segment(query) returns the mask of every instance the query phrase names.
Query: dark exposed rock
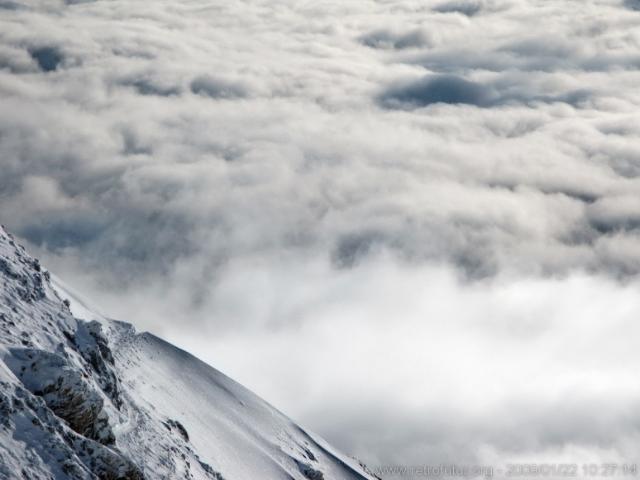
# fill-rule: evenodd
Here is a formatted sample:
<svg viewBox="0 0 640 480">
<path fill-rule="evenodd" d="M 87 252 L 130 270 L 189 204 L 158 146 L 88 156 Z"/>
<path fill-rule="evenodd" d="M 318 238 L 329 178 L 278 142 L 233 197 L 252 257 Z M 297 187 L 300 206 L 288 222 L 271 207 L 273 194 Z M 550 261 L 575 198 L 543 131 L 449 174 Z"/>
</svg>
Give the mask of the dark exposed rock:
<svg viewBox="0 0 640 480">
<path fill-rule="evenodd" d="M 39 448 L 46 447 L 51 456 L 51 461 L 58 463 L 61 471 L 71 478 L 77 479 L 96 478 L 102 480 L 145 480 L 144 475 L 138 467 L 119 452 L 90 439 L 84 437 L 73 431 L 58 419 L 41 398 L 20 387 L 13 388 L 9 383 L 0 382 L 0 428 L 7 428 L 15 430 L 17 425 L 22 425 L 21 430 L 25 429 L 25 421 L 30 425 L 30 433 L 43 439 Z M 22 478 L 34 478 L 24 470 Z"/>
<path fill-rule="evenodd" d="M 75 448 L 84 464 L 88 464 L 92 472 L 101 480 L 144 480 L 145 478 L 140 469 L 133 463 L 115 451 L 84 439 L 76 439 Z"/>
<path fill-rule="evenodd" d="M 59 417 L 66 421 L 75 432 L 106 445 L 115 444 L 115 438 L 108 421 L 108 417 L 103 409 L 103 399 L 91 384 L 77 371 L 69 367 L 66 360 L 59 355 L 36 349 L 21 349 L 15 348 L 11 350 L 12 356 L 6 363 L 27 389 L 44 400 L 49 408 Z"/>
<path fill-rule="evenodd" d="M 225 480 L 225 478 L 220 473 L 216 471 L 208 464 L 198 459 L 201 468 L 214 480 Z"/>
<path fill-rule="evenodd" d="M 313 461 L 317 461 L 317 460 L 314 454 L 307 448 L 303 448 L 305 454 L 309 460 Z"/>
<path fill-rule="evenodd" d="M 107 340 L 102 333 L 102 327 L 100 323 L 96 321 L 88 322 L 78 321 L 78 327 L 72 339 L 73 344 L 83 357 L 90 365 L 93 371 L 97 374 L 95 377 L 101 388 L 119 410 L 122 406 L 119 381 L 113 369 L 114 363 L 114 359 Z"/>
<path fill-rule="evenodd" d="M 20 272 L 10 262 L 3 258 L 0 258 L 0 274 L 14 281 L 19 298 L 26 302 L 31 302 L 43 299 L 46 295 L 44 285 L 45 284 L 42 273 L 34 270 L 32 275 Z M 30 268 L 35 268 L 32 264 Z"/>
<path fill-rule="evenodd" d="M 189 441 L 189 436 L 187 431 L 185 427 L 179 422 L 176 420 L 170 419 L 165 423 L 172 429 L 176 429 L 181 436 L 185 441 Z"/>
<path fill-rule="evenodd" d="M 296 460 L 295 461 L 300 471 L 307 479 L 312 480 L 324 480 L 324 474 L 320 471 L 315 469 L 309 465 L 300 461 Z"/>
</svg>

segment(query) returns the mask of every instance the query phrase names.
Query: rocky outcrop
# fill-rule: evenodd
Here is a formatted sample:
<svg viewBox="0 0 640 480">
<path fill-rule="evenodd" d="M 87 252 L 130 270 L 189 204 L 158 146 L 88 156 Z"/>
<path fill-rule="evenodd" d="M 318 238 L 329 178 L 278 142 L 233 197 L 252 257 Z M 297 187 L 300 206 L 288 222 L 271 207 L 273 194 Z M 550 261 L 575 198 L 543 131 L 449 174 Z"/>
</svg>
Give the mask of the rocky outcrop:
<svg viewBox="0 0 640 480">
<path fill-rule="evenodd" d="M 14 386 L 6 382 L 0 382 L 0 430 L 15 432 L 16 448 L 6 450 L 0 464 L 0 478 L 33 478 L 27 472 L 32 471 L 43 458 L 48 458 L 50 463 L 49 468 L 59 477 L 84 480 L 145 480 L 144 475 L 138 467 L 119 452 L 97 442 L 80 435 L 61 422 L 48 406 L 43 398 L 35 395 L 24 388 Z M 35 438 L 39 440 L 31 445 L 37 449 L 31 459 L 32 464 L 26 464 L 17 454 L 20 448 L 20 442 L 27 438 Z M 38 450 L 46 451 L 46 455 L 42 455 Z"/>
<path fill-rule="evenodd" d="M 77 328 L 72 340 L 76 348 L 82 356 L 90 365 L 94 373 L 94 377 L 103 391 L 111 400 L 119 410 L 122 406 L 122 399 L 120 393 L 120 388 L 119 381 L 114 368 L 114 359 L 108 341 L 103 334 L 101 324 L 97 321 L 86 322 L 82 321 L 78 321 Z"/>
<path fill-rule="evenodd" d="M 5 363 L 28 390 L 35 395 L 42 398 L 50 409 L 59 417 L 66 421 L 72 429 L 79 434 L 106 445 L 111 445 L 115 443 L 115 438 L 109 424 L 108 417 L 103 408 L 104 402 L 102 397 L 82 374 L 71 366 L 63 356 L 36 349 L 22 348 L 14 348 L 10 350 L 12 356 L 6 359 Z"/>
<path fill-rule="evenodd" d="M 168 422 L 163 422 L 166 427 L 171 431 L 176 430 L 183 439 L 188 442 L 189 440 L 189 436 L 187 431 L 185 427 L 177 420 L 170 419 L 166 421 Z"/>
<path fill-rule="evenodd" d="M 306 463 L 302 462 L 298 460 L 295 460 L 299 470 L 308 480 L 324 480 L 324 474 L 320 471 L 315 469 L 310 465 Z"/>
</svg>

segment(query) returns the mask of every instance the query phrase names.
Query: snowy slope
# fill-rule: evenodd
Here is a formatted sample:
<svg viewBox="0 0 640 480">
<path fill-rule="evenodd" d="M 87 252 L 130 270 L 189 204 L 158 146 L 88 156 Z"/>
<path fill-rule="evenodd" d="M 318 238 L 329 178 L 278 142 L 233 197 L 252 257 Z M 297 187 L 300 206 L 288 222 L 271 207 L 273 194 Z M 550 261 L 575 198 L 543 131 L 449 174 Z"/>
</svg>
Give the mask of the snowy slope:
<svg viewBox="0 0 640 480">
<path fill-rule="evenodd" d="M 0 227 L 0 479 L 26 478 L 33 479 L 161 479 L 165 478 L 206 479 L 374 479 L 359 462 L 336 452 L 322 440 L 309 434 L 271 406 L 234 381 L 187 353 L 148 333 L 137 334 L 131 325 L 102 317 L 60 281 L 52 276 Z"/>
</svg>

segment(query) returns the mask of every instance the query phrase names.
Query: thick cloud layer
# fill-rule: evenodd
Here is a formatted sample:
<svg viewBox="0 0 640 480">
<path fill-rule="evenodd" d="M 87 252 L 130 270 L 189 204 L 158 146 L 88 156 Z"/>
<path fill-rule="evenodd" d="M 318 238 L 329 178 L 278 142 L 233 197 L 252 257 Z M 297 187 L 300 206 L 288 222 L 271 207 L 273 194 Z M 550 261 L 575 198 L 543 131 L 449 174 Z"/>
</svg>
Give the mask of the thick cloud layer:
<svg viewBox="0 0 640 480">
<path fill-rule="evenodd" d="M 624 0 L 502 0 L 298 2 L 177 2 L 19 0 L 0 3 L 0 220 L 34 246 L 65 278 L 99 300 L 107 312 L 169 337 L 232 373 L 369 463 L 436 461 L 457 455 L 460 462 L 502 458 L 623 456 L 638 435 L 632 410 L 637 404 L 628 369 L 640 359 L 613 360 L 614 347 L 596 355 L 600 334 L 613 345 L 632 337 L 629 318 L 639 310 L 632 293 L 640 267 L 640 95 L 640 15 L 637 2 Z M 533 372 L 537 357 L 549 346 L 549 355 L 535 373 L 552 387 L 542 397 L 520 386 L 517 371 Z M 403 357 L 404 342 L 427 342 L 421 358 Z M 565 354 L 559 342 L 571 342 L 586 315 L 585 338 Z M 580 420 L 603 412 L 607 400 L 612 406 L 597 426 L 583 427 Z M 488 386 L 474 397 L 463 384 L 470 375 Z M 453 307 L 424 305 L 438 290 Z M 551 344 L 516 336 L 543 331 Z M 571 416 L 560 406 L 574 384 Z M 389 349 L 379 345 L 391 330 L 395 345 Z M 528 435 L 513 440 L 513 426 L 528 429 Z M 480 365 L 499 368 L 499 378 L 479 370 Z M 612 378 L 607 396 L 600 387 L 604 378 Z M 505 294 L 519 301 L 502 306 Z"/>
</svg>

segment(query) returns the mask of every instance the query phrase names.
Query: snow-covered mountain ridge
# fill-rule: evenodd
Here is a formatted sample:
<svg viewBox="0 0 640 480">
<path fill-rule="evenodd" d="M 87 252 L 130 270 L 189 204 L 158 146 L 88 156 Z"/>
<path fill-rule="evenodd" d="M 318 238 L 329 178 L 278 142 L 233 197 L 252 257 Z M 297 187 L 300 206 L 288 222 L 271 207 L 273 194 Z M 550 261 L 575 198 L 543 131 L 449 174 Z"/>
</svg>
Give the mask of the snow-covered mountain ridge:
<svg viewBox="0 0 640 480">
<path fill-rule="evenodd" d="M 148 333 L 137 334 L 131 325 L 102 317 L 80 302 L 59 283 L 0 226 L 0 479 L 210 479 L 214 480 L 271 479 L 319 480 L 326 479 L 375 479 L 362 464 L 337 452 L 321 439 L 305 431 L 271 406 L 237 383 L 189 354 Z"/>
</svg>

